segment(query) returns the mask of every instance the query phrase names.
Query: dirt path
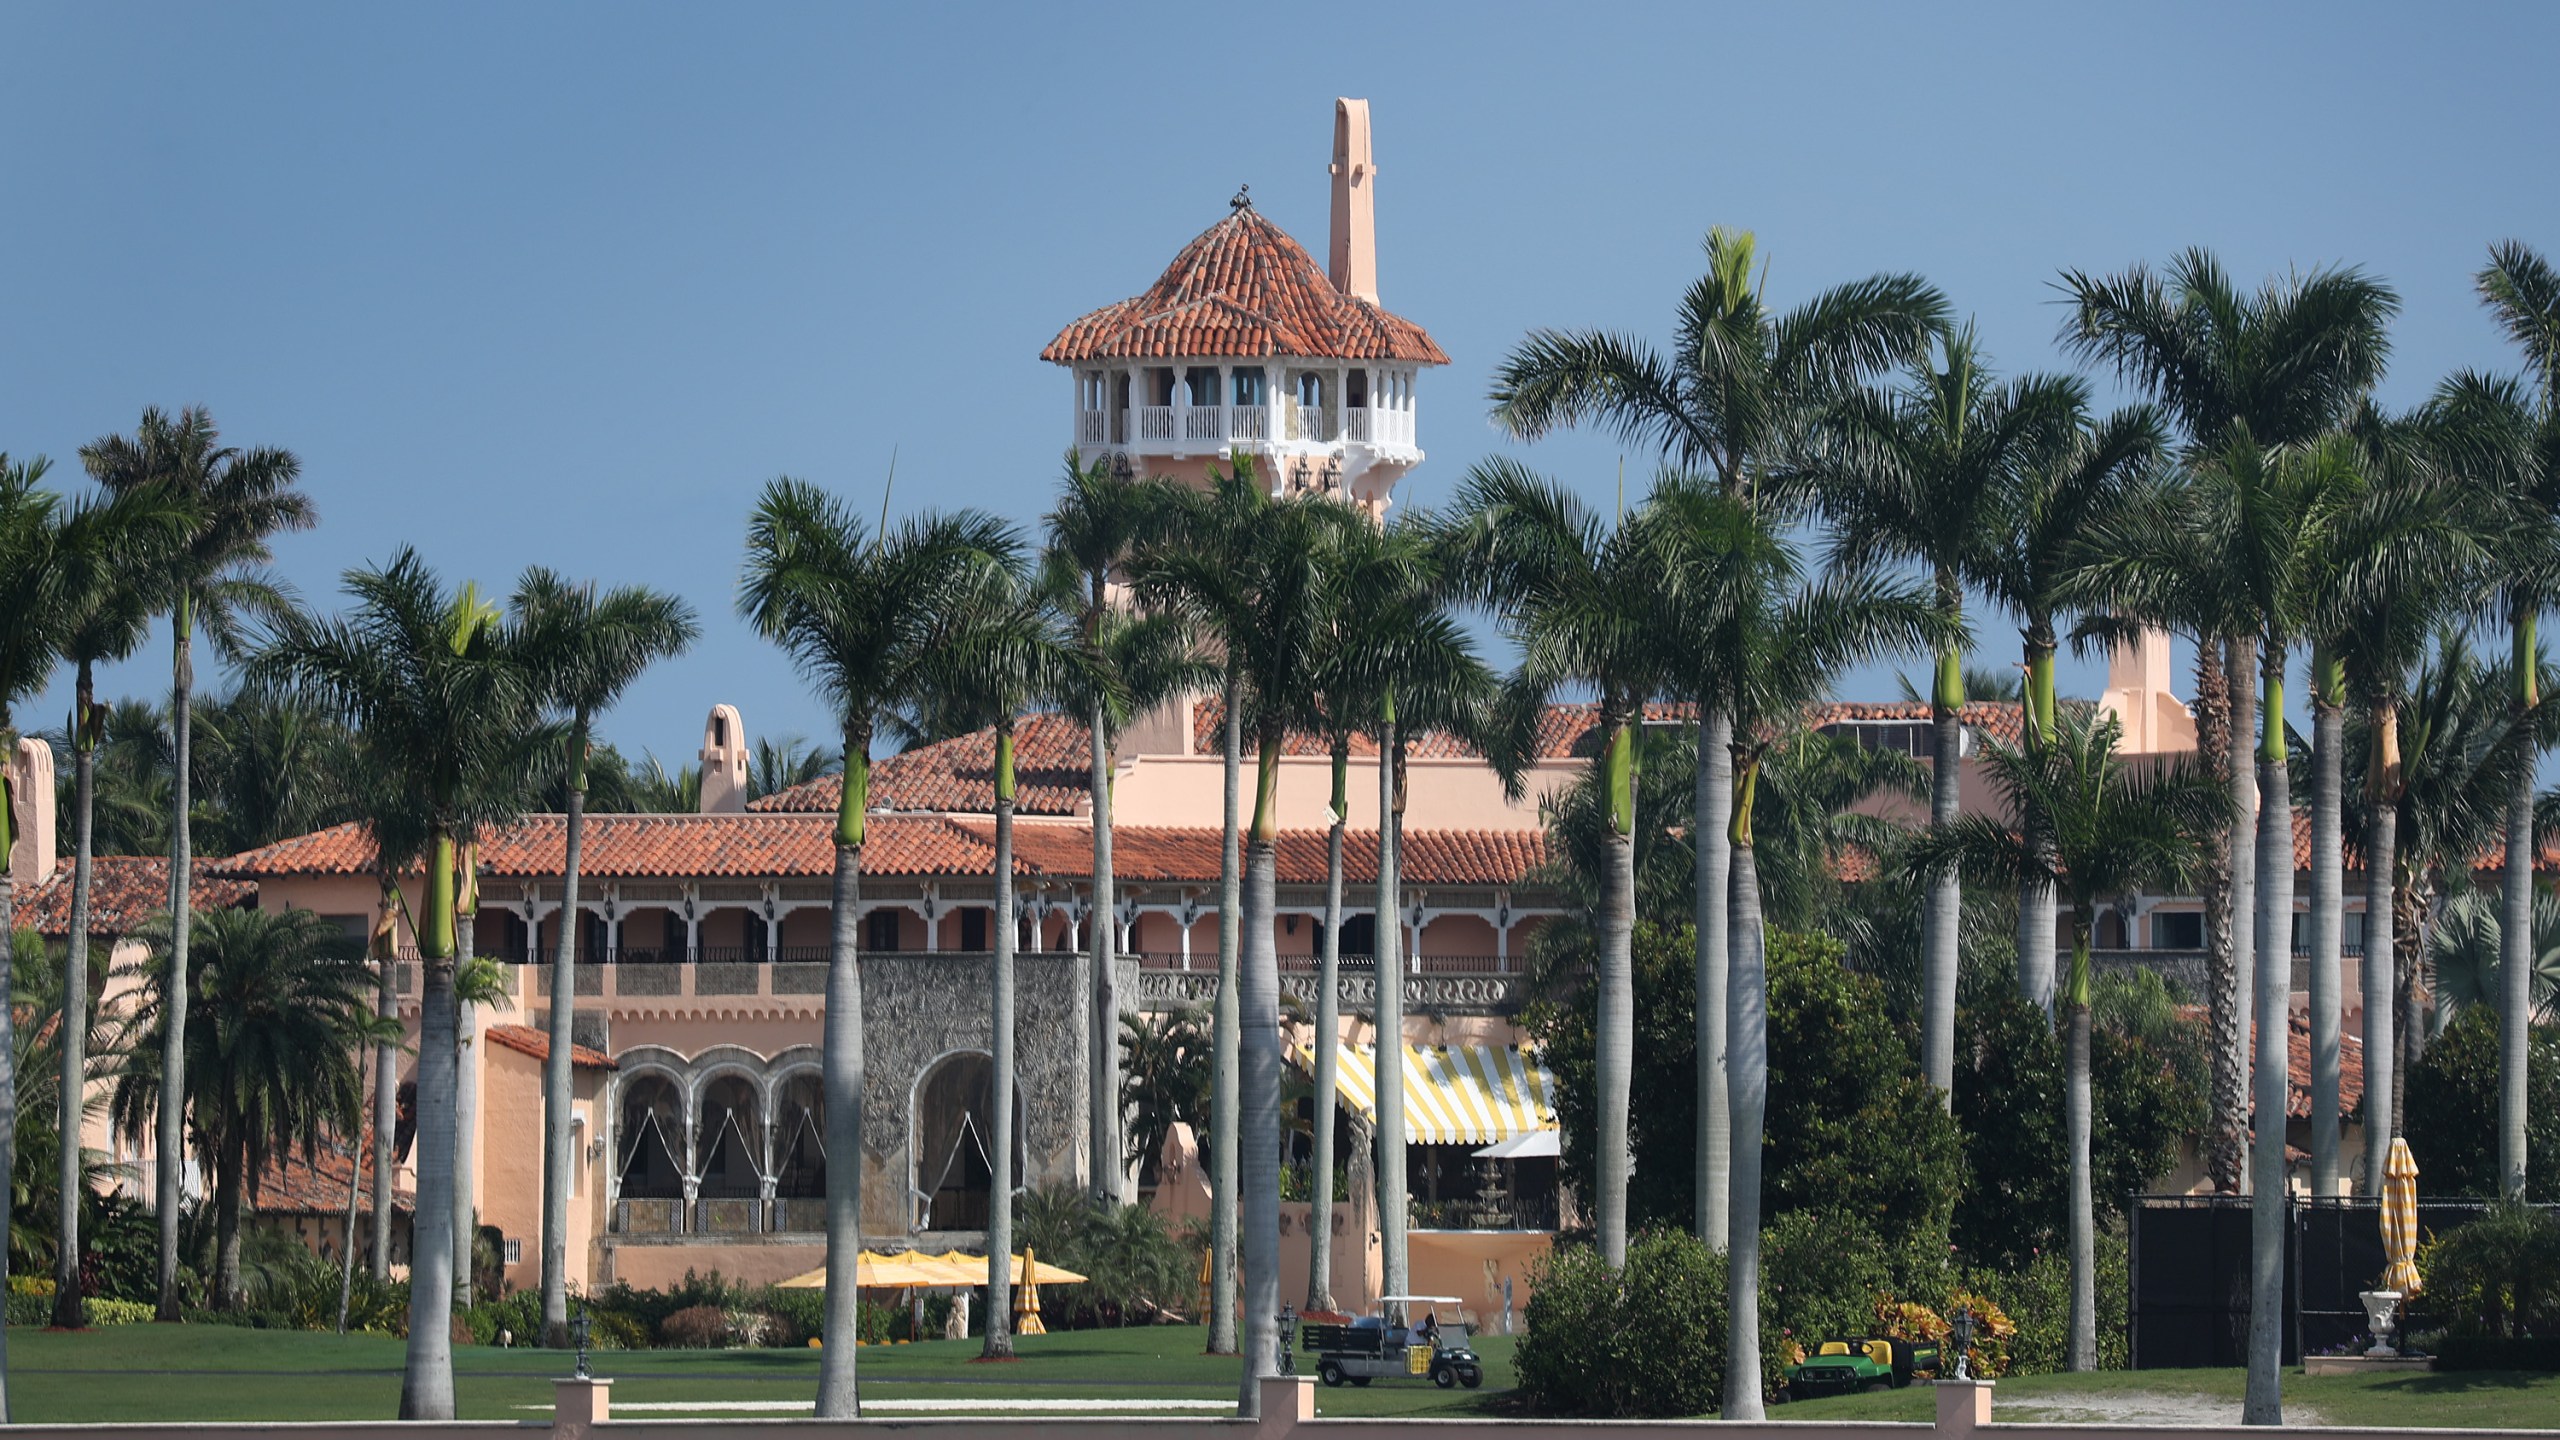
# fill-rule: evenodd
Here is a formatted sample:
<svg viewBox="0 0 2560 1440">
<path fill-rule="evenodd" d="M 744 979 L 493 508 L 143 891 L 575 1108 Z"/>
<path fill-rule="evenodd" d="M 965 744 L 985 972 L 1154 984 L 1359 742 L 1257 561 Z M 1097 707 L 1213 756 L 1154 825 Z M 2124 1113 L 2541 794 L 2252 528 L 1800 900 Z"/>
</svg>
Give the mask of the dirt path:
<svg viewBox="0 0 2560 1440">
<path fill-rule="evenodd" d="M 2039 1423 L 2230 1426 L 2239 1423 L 2241 1406 L 2237 1401 L 2190 1393 L 2156 1392 L 2131 1392 L 2067 1397 L 2039 1397 L 2000 1404 L 1997 1413 L 2000 1420 Z M 2284 1407 L 2287 1426 L 2317 1426 L 2326 1423 L 2316 1410 L 2291 1400 Z"/>
</svg>

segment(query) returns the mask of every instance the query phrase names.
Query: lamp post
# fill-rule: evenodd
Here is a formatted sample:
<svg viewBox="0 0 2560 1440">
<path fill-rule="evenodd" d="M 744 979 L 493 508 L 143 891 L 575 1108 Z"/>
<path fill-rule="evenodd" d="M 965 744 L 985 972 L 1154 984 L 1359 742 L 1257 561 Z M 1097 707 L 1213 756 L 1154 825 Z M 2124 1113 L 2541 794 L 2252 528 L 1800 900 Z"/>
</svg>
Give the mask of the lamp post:
<svg viewBox="0 0 2560 1440">
<path fill-rule="evenodd" d="M 589 1347 L 591 1332 L 591 1321 L 586 1304 L 582 1299 L 578 1313 L 571 1327 L 576 1350 L 574 1378 L 580 1380 L 591 1379 L 589 1364 Z"/>
<path fill-rule="evenodd" d="M 1969 1357 L 1970 1347 L 1976 1333 L 1976 1319 L 1968 1307 L 1959 1307 L 1950 1318 L 1950 1338 L 1955 1348 L 1953 1379 L 1961 1381 L 1972 1381 Z"/>
</svg>

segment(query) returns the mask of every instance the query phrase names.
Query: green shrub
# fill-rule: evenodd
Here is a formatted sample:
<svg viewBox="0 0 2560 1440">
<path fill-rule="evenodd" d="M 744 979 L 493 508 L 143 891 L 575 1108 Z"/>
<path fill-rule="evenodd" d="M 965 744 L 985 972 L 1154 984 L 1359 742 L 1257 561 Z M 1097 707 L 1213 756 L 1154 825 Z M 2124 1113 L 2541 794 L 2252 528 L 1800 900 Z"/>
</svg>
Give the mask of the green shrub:
<svg viewBox="0 0 2560 1440">
<path fill-rule="evenodd" d="M 818 1289 L 769 1287 L 756 1295 L 755 1304 L 773 1319 L 777 1334 L 770 1343 L 782 1346 L 805 1346 L 809 1339 L 823 1336 L 825 1291 Z"/>
<path fill-rule="evenodd" d="M 1726 1345 L 1725 1262 L 1721 1254 L 1676 1231 L 1640 1235 L 1630 1247 L 1624 1271 L 1612 1272 L 1595 1247 L 1561 1246 L 1537 1263 L 1516 1368 L 1521 1399 L 1536 1413 L 1610 1418 L 1691 1416 L 1713 1410 L 1721 1404 Z"/>
<path fill-rule="evenodd" d="M 539 1345 L 542 1335 L 540 1293 L 536 1290 L 522 1290 L 492 1299 L 482 1299 L 463 1313 L 474 1344 L 497 1345 L 502 1335 L 510 1338 L 516 1346 Z"/>
<path fill-rule="evenodd" d="M 91 1298 L 84 1303 L 88 1323 L 94 1327 L 149 1323 L 156 1317 L 156 1307 L 153 1303 L 105 1298 Z"/>
<path fill-rule="evenodd" d="M 2560 1371 L 2560 1337 L 2535 1337 L 2513 1338 L 2474 1335 L 2464 1336 L 2446 1335 L 2432 1349 L 2436 1368 L 2449 1371 L 2482 1370 L 2551 1372 Z"/>
<path fill-rule="evenodd" d="M 2497 1122 L 2501 1069 L 2498 1014 L 2491 1006 L 2476 1005 L 2465 1008 L 2408 1070 L 2404 1133 L 2426 1137 L 2423 1180 L 2428 1194 L 2496 1197 L 2502 1192 L 2497 1157 Z M 2528 1197 L 2539 1200 L 2560 1199 L 2560 1028 L 2536 1024 L 2529 1033 L 2526 1108 Z"/>
<path fill-rule="evenodd" d="M 2502 1340 L 2560 1333 L 2560 1218 L 2526 1206 L 2502 1203 L 2480 1218 L 2444 1233 L 2422 1248 L 2417 1264 L 2426 1281 L 2421 1300 L 2427 1312 L 2447 1327 L 2446 1345 L 2477 1338 Z"/>
<path fill-rule="evenodd" d="M 6 1323 L 13 1326 L 43 1326 L 50 1322 L 53 1306 L 53 1297 L 49 1294 L 39 1294 L 19 1291 L 13 1287 L 6 1298 Z"/>
<path fill-rule="evenodd" d="M 644 1350 L 650 1348 L 650 1335 L 633 1316 L 619 1311 L 590 1309 L 590 1348 L 596 1350 Z"/>
<path fill-rule="evenodd" d="M 2067 1252 L 2050 1251 L 2034 1256 L 2024 1268 L 1967 1270 L 1963 1285 L 1997 1303 L 2018 1328 L 2009 1346 L 2012 1374 L 2057 1373 L 2067 1368 L 2070 1270 Z M 2128 1244 L 2120 1232 L 2103 1228 L 2095 1235 L 2095 1310 L 2098 1368 L 2122 1369 L 2130 1365 L 2126 1323 L 2130 1277 Z"/>
</svg>

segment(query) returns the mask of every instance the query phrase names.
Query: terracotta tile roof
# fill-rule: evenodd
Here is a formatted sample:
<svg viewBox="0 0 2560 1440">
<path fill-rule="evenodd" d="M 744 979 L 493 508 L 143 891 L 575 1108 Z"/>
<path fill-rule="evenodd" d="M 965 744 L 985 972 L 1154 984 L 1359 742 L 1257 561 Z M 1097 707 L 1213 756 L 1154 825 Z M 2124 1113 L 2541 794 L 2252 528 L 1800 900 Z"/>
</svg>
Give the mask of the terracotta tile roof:
<svg viewBox="0 0 2560 1440">
<path fill-rule="evenodd" d="M 1545 841 L 1542 832 L 1407 831 L 1401 861 L 1401 877 L 1407 885 L 1511 885 L 1520 883 L 1545 861 Z M 1126 883 L 1214 882 L 1220 865 L 1221 835 L 1214 827 L 1194 828 L 1119 826 L 1113 835 L 1114 876 Z M 1091 873 L 1091 840 L 1088 826 L 1033 825 L 1016 827 L 1016 855 L 1027 871 L 1080 877 Z M 1325 877 L 1328 835 L 1322 830 L 1286 830 L 1278 835 L 1277 880 L 1287 885 L 1321 884 Z M 1374 884 L 1377 860 L 1377 832 L 1353 831 L 1345 835 L 1345 884 Z M 958 821 L 991 836 L 990 821 Z"/>
<path fill-rule="evenodd" d="M 547 1061 L 550 1051 L 549 1035 L 544 1031 L 525 1025 L 502 1024 L 489 1026 L 484 1032 L 491 1042 L 541 1061 Z M 608 1069 L 618 1068 L 617 1062 L 604 1053 L 587 1046 L 572 1043 L 570 1060 L 574 1066 Z"/>
<path fill-rule="evenodd" d="M 994 807 L 994 731 L 990 728 L 920 747 L 873 762 L 870 798 L 874 811 L 960 811 L 991 814 Z M 1088 796 L 1090 757 L 1089 727 L 1064 714 L 1043 713 L 1025 717 L 1016 726 L 1017 811 L 1021 814 L 1067 816 L 1082 813 Z M 834 812 L 842 797 L 842 775 L 827 775 L 758 799 L 746 807 L 752 812 Z"/>
<path fill-rule="evenodd" d="M 832 823 L 825 816 L 800 814 L 718 814 L 714 815 L 588 815 L 582 837 L 582 873 L 592 876 L 665 878 L 823 876 L 834 870 Z M 984 874 L 992 870 L 993 850 L 977 835 L 937 815 L 877 816 L 871 821 L 862 864 L 866 874 L 889 876 Z M 374 844 L 362 825 L 350 823 L 222 860 L 216 869 L 235 876 L 369 874 L 374 861 Z M 486 873 L 500 877 L 557 876 L 565 846 L 565 819 L 557 815 L 533 815 L 493 830 L 482 841 L 480 859 Z"/>
<path fill-rule="evenodd" d="M 255 1179 L 253 1210 L 265 1214 L 313 1214 L 342 1217 L 346 1208 L 350 1175 L 350 1158 L 335 1152 L 332 1142 L 325 1138 L 314 1159 L 305 1161 L 299 1151 L 274 1156 Z M 369 1213 L 373 1187 L 371 1129 L 366 1130 L 357 1147 L 363 1178 L 357 1204 L 360 1214 Z M 414 1194 L 394 1180 L 392 1204 L 397 1212 L 413 1210 Z"/>
<path fill-rule="evenodd" d="M 168 910 L 169 869 L 166 856 L 98 856 L 93 858 L 90 927 L 92 938 L 124 936 Z M 69 935 L 74 872 L 67 859 L 46 882 L 17 891 L 14 922 L 54 938 Z M 193 866 L 189 905 L 197 912 L 226 909 L 255 900 L 256 884 L 214 873 L 218 862 L 198 859 Z"/>
<path fill-rule="evenodd" d="M 1066 326 L 1043 350 L 1040 358 L 1063 365 L 1088 360 L 1182 357 L 1277 356 L 1447 364 L 1449 358 L 1422 329 L 1370 302 L 1340 293 L 1304 248 L 1248 205 L 1239 208 L 1189 243 L 1147 292 L 1087 314 Z"/>
<path fill-rule="evenodd" d="M 2287 1115 L 2294 1119 L 2308 1119 L 2311 1115 L 2311 1039 L 2308 1015 L 2293 1013 L 2289 1014 Z M 2363 1096 L 2364 1072 L 2361 1036 L 2342 1026 L 2339 1066 L 2341 1114 L 2353 1114 Z"/>
</svg>

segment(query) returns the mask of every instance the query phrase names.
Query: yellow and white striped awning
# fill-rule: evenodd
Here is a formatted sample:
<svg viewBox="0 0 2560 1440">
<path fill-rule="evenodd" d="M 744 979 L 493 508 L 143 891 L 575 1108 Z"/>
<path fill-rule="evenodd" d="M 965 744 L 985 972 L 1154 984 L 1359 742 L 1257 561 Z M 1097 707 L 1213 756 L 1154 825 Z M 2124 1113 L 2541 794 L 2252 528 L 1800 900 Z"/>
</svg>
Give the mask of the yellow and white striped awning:
<svg viewBox="0 0 2560 1440">
<path fill-rule="evenodd" d="M 1408 1143 L 1483 1145 L 1558 1127 L 1552 1100 L 1554 1081 L 1547 1071 L 1519 1047 L 1479 1045 L 1427 1047 L 1403 1046 L 1402 1090 Z M 1337 1089 L 1343 1102 L 1365 1118 L 1375 1119 L 1375 1050 L 1371 1045 L 1337 1045 Z M 1312 1073 L 1312 1049 L 1296 1046 L 1297 1062 Z"/>
</svg>

